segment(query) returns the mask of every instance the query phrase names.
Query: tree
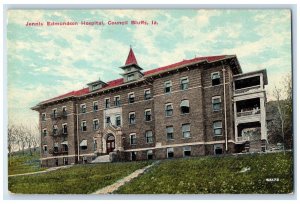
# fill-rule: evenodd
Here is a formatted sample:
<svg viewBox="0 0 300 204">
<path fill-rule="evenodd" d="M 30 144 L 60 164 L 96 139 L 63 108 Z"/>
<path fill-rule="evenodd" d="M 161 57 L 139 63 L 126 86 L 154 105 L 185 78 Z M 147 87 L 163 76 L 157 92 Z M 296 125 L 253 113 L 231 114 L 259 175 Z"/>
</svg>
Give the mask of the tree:
<svg viewBox="0 0 300 204">
<path fill-rule="evenodd" d="M 11 165 L 11 158 L 15 144 L 16 144 L 17 138 L 15 132 L 15 126 L 10 124 L 8 127 L 8 150 L 10 159 L 9 160 L 9 165 Z"/>
<path fill-rule="evenodd" d="M 274 91 L 274 96 L 276 100 L 276 105 L 277 111 L 280 127 L 280 134 L 282 138 L 284 151 L 286 147 L 290 147 L 291 149 L 292 143 L 292 83 L 290 75 L 287 75 L 282 82 L 282 89 L 277 86 L 275 86 Z"/>
</svg>

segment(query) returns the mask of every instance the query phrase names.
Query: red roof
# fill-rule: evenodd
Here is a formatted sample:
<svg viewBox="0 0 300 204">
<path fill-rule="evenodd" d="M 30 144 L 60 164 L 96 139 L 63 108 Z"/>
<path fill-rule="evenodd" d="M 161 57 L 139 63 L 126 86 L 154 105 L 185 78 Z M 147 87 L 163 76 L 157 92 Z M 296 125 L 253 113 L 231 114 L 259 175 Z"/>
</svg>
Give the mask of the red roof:
<svg viewBox="0 0 300 204">
<path fill-rule="evenodd" d="M 178 67 L 191 64 L 197 62 L 204 61 L 211 62 L 223 59 L 227 58 L 226 57 L 226 55 L 220 55 L 222 56 L 218 56 L 198 57 L 193 59 L 187 60 L 185 60 L 169 65 L 143 72 L 145 76 L 150 75 L 175 68 Z M 89 88 L 84 88 L 82 89 L 77 91 L 73 91 L 56 97 L 42 102 L 43 103 L 68 97 L 73 96 L 81 96 L 89 93 Z M 124 83 L 123 77 L 115 80 L 107 82 L 108 86 L 105 86 L 105 89 L 115 87 L 120 85 Z M 136 60 L 133 52 L 131 48 L 126 62 L 127 63 L 132 63 L 136 62 Z"/>
<path fill-rule="evenodd" d="M 148 75 L 156 73 L 177 67 L 190 64 L 195 62 L 202 61 L 208 60 L 206 61 L 210 62 L 222 59 L 226 57 L 226 55 L 220 55 L 222 56 L 217 56 L 199 57 L 193 59 L 187 60 L 185 60 L 169 65 L 155 69 L 154 69 L 144 72 L 144 75 Z"/>
<path fill-rule="evenodd" d="M 125 63 L 125 67 L 127 65 L 134 64 L 138 64 L 133 51 L 131 47 L 127 58 L 127 59 Z"/>
</svg>

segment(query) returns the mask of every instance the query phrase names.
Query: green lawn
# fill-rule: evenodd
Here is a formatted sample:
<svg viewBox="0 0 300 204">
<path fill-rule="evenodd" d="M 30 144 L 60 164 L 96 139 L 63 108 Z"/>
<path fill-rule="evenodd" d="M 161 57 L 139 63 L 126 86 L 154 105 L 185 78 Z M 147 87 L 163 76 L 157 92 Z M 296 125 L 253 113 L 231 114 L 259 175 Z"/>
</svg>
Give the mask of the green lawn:
<svg viewBox="0 0 300 204">
<path fill-rule="evenodd" d="M 40 163 L 39 158 L 40 156 L 38 152 L 34 152 L 32 156 L 27 152 L 24 155 L 20 153 L 17 153 L 10 158 L 9 157 L 8 166 L 8 173 L 9 175 L 26 173 L 40 171 L 46 169 L 40 167 Z"/>
<path fill-rule="evenodd" d="M 150 162 L 128 162 L 126 163 L 108 163 L 98 164 L 78 165 L 71 167 L 67 169 L 62 169 L 46 173 L 26 176 L 9 177 L 8 181 L 9 183 L 9 191 L 14 193 L 33 194 L 83 194 L 92 193 L 99 189 L 111 184 L 135 171 L 136 170 L 150 164 Z"/>
<path fill-rule="evenodd" d="M 293 191 L 293 162 L 292 155 L 290 152 L 285 155 L 282 153 L 231 156 L 225 157 L 210 157 L 183 159 L 169 160 L 162 161 L 160 165 L 154 167 L 147 173 L 133 180 L 128 184 L 123 186 L 115 193 L 130 194 L 173 194 L 177 193 L 184 194 L 219 194 L 217 193 L 246 194 L 257 193 L 262 194 L 289 193 Z M 244 173 L 239 172 L 245 167 L 250 167 L 250 170 Z M 279 179 L 279 181 L 267 182 L 269 178 Z"/>
</svg>

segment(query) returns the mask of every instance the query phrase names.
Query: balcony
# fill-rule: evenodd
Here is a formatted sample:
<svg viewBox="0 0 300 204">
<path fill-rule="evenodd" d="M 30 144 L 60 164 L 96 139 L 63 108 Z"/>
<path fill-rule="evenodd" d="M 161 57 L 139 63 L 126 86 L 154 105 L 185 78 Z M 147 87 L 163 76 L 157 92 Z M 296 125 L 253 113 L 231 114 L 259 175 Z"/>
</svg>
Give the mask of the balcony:
<svg viewBox="0 0 300 204">
<path fill-rule="evenodd" d="M 254 109 L 252 110 L 251 110 L 240 112 L 235 113 L 237 114 L 237 117 L 251 116 L 255 115 L 259 115 L 261 111 L 259 110 L 261 109 Z"/>
<path fill-rule="evenodd" d="M 237 137 L 237 142 L 241 142 L 250 141 L 250 137 L 249 136 L 245 136 L 243 137 Z"/>
<path fill-rule="evenodd" d="M 255 85 L 257 86 L 253 86 L 239 89 L 235 89 L 235 92 L 233 93 L 237 94 L 248 93 L 252 93 L 257 91 L 262 87 L 259 85 Z"/>
</svg>

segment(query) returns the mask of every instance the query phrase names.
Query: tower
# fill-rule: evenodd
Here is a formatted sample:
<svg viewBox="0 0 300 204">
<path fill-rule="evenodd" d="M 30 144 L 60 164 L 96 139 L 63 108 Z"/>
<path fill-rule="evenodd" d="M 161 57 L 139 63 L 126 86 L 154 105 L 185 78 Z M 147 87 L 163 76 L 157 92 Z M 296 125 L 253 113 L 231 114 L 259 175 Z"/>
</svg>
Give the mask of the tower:
<svg viewBox="0 0 300 204">
<path fill-rule="evenodd" d="M 127 82 L 128 82 L 140 79 L 144 74 L 140 71 L 143 70 L 138 64 L 135 56 L 133 51 L 131 47 L 130 46 L 130 50 L 126 61 L 124 66 L 119 67 L 122 69 L 123 69 L 124 73 L 120 75 L 122 75 L 124 79 L 125 84 Z"/>
</svg>

